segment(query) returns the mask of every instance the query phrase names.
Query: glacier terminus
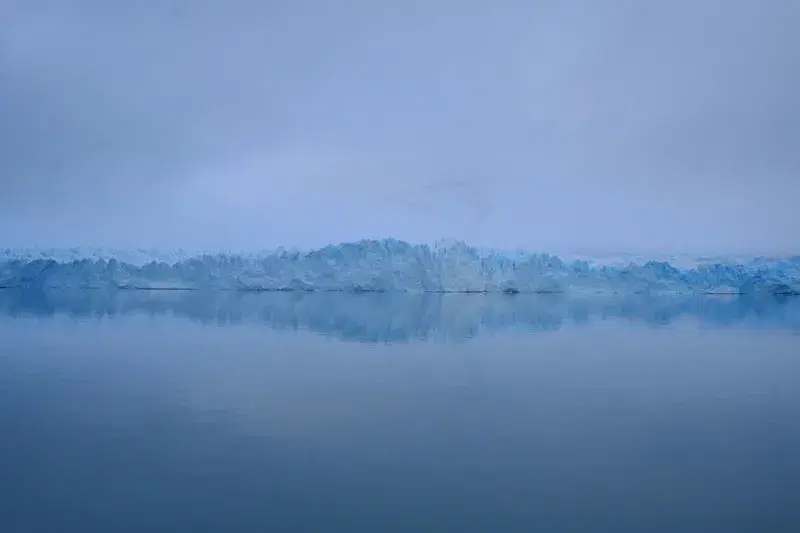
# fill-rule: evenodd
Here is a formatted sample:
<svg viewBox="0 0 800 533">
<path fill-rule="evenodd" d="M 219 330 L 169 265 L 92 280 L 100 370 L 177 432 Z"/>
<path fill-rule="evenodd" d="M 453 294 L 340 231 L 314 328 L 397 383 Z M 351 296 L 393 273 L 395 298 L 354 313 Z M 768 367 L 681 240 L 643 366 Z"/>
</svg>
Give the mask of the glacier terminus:
<svg viewBox="0 0 800 533">
<path fill-rule="evenodd" d="M 698 258 L 688 266 L 665 260 L 617 261 L 611 264 L 584 258 L 571 259 L 544 253 L 506 252 L 479 249 L 460 241 L 443 241 L 432 245 L 412 244 L 396 239 L 384 239 L 335 244 L 308 251 L 279 250 L 259 253 L 196 253 L 173 251 L 0 249 L 0 287 L 40 290 L 63 289 L 216 290 L 277 291 L 406 292 L 420 293 L 468 292 L 509 293 L 568 293 L 572 292 L 677 294 L 698 293 L 731 294 L 800 294 L 800 256 L 736 258 L 729 257 Z"/>
</svg>

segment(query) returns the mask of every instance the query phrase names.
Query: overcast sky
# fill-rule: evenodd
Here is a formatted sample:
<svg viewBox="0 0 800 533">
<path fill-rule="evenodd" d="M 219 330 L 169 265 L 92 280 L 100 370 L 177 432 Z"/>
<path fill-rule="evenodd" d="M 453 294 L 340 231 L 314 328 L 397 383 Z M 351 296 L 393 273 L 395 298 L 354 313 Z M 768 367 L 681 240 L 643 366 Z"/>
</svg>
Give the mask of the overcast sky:
<svg viewBox="0 0 800 533">
<path fill-rule="evenodd" d="M 255 249 L 280 245 L 308 246 L 371 237 L 393 237 L 425 242 L 452 236 L 480 245 L 519 246 L 540 250 L 799 252 L 800 238 L 800 2 L 796 0 L 438 0 L 409 1 L 343 0 L 240 1 L 232 0 L 3 0 L 0 4 L 0 246 L 43 245 L 193 246 Z"/>
</svg>

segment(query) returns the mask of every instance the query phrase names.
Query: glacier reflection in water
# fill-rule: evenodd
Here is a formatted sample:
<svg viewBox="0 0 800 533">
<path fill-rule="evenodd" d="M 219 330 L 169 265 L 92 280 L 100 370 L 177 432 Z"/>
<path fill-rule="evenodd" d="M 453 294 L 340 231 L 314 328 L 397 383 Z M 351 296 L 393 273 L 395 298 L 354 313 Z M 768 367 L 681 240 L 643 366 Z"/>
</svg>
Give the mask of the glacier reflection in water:
<svg viewBox="0 0 800 533">
<path fill-rule="evenodd" d="M 664 296 L 630 295 L 577 297 L 557 294 L 522 295 L 483 294 L 321 293 L 247 293 L 224 291 L 151 291 L 57 290 L 44 291 L 0 290 L 0 317 L 11 317 L 67 315 L 77 319 L 108 318 L 125 315 L 173 315 L 206 324 L 261 324 L 279 330 L 306 330 L 344 340 L 370 342 L 399 342 L 417 340 L 466 340 L 479 334 L 509 330 L 547 331 L 615 319 L 652 326 L 663 326 L 685 319 L 707 326 L 734 326 L 787 329 L 800 332 L 800 298 L 775 296 Z"/>
</svg>

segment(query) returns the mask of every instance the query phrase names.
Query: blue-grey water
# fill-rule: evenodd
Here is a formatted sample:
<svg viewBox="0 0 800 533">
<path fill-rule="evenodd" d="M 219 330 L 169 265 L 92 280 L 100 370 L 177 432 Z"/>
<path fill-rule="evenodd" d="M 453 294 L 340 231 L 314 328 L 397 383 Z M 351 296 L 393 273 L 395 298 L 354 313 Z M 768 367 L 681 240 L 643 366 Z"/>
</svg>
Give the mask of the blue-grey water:
<svg viewBox="0 0 800 533">
<path fill-rule="evenodd" d="M 800 532 L 800 300 L 789 298 L 491 296 L 487 295 L 261 294 L 182 292 L 0 292 L 0 530 L 4 533 L 53 532 L 532 532 Z"/>
</svg>

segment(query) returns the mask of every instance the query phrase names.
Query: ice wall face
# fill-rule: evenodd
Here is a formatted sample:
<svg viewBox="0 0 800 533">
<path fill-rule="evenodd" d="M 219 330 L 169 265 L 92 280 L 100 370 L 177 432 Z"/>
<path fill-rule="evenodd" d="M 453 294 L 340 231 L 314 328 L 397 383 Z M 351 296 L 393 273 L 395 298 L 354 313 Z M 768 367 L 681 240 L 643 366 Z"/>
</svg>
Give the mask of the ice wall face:
<svg viewBox="0 0 800 533">
<path fill-rule="evenodd" d="M 728 293 L 800 293 L 800 256 L 784 258 L 757 258 L 744 261 L 718 259 L 702 262 L 690 268 L 679 268 L 666 261 L 603 265 L 584 260 L 567 260 L 548 254 L 505 254 L 478 250 L 461 242 L 448 242 L 432 246 L 411 244 L 392 239 L 331 245 L 307 252 L 278 251 L 260 254 L 240 254 L 222 253 L 192 255 L 182 251 L 159 251 L 139 252 L 101 251 L 5 250 L 0 252 L 0 286 L 33 289 L 72 288 L 269 290 L 426 292 L 522 292 L 683 293 L 701 292 Z"/>
</svg>

